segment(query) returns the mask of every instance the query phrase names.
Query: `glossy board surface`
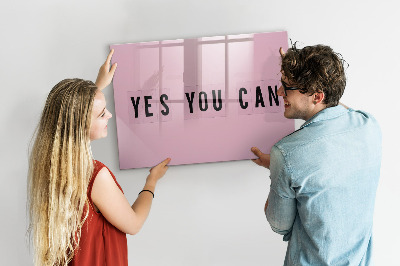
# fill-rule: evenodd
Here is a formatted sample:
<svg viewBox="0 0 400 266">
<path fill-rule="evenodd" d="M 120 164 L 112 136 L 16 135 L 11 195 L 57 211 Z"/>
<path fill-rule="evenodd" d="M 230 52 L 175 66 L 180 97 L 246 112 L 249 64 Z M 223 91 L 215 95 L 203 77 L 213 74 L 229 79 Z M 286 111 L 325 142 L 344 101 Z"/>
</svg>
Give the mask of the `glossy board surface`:
<svg viewBox="0 0 400 266">
<path fill-rule="evenodd" d="M 280 84 L 280 46 L 285 52 L 288 47 L 287 32 L 273 32 L 171 40 L 111 45 L 110 49 L 115 49 L 112 61 L 118 65 L 113 81 L 120 169 L 151 167 L 168 157 L 172 158 L 171 165 L 250 159 L 255 157 L 249 149 L 254 146 L 258 147 L 267 154 L 273 145 L 283 137 L 294 130 L 294 121 L 283 117 L 283 99 L 276 94 Z"/>
</svg>

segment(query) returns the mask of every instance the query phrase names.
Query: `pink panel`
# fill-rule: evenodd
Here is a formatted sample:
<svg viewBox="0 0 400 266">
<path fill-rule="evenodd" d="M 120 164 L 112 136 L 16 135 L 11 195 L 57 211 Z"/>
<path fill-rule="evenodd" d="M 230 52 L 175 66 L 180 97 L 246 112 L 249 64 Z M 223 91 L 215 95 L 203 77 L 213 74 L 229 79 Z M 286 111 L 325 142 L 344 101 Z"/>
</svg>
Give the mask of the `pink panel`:
<svg viewBox="0 0 400 266">
<path fill-rule="evenodd" d="M 115 45 L 110 45 L 115 51 L 111 63 L 117 62 L 118 66 L 113 80 L 120 166 L 121 169 L 151 167 L 168 157 L 172 158 L 171 165 L 250 159 L 255 158 L 249 149 L 255 145 L 268 154 L 272 146 L 284 136 L 294 131 L 294 121 L 283 117 L 283 100 L 275 94 L 280 85 L 280 61 L 279 48 L 288 49 L 287 32 L 275 32 L 273 33 L 260 33 L 173 40 Z"/>
</svg>

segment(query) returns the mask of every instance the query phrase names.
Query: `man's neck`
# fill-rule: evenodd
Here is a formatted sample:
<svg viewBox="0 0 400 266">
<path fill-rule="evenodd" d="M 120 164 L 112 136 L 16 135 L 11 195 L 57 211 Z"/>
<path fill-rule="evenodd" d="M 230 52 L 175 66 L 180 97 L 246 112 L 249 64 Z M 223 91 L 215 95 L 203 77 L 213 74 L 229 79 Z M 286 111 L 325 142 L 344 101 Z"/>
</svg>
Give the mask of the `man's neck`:
<svg viewBox="0 0 400 266">
<path fill-rule="evenodd" d="M 327 108 L 328 107 L 324 104 L 317 104 L 306 118 L 305 121 L 307 121 L 321 111 Z"/>
</svg>

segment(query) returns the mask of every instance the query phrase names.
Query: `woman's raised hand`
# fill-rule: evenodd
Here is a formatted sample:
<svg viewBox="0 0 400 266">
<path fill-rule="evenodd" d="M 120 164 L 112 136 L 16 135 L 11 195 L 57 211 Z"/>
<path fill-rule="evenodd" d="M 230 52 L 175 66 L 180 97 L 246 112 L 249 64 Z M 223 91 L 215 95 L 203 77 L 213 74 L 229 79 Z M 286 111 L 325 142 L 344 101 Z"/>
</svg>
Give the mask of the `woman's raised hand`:
<svg viewBox="0 0 400 266">
<path fill-rule="evenodd" d="M 110 70 L 111 59 L 114 52 L 113 48 L 108 55 L 106 60 L 102 66 L 100 67 L 98 75 L 95 83 L 99 90 L 102 90 L 110 84 L 113 78 L 115 71 L 117 67 L 117 63 L 115 63 L 111 66 Z"/>
</svg>

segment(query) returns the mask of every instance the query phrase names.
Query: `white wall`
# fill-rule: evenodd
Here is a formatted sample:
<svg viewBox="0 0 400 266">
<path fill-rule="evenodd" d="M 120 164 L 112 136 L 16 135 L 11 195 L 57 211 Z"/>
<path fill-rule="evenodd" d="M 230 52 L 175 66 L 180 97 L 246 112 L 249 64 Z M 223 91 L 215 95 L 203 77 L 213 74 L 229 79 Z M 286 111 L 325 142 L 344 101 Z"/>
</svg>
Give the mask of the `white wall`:
<svg viewBox="0 0 400 266">
<path fill-rule="evenodd" d="M 356 109 L 361 109 L 376 115 L 383 132 L 383 156 L 381 176 L 377 197 L 374 223 L 375 257 L 376 265 L 396 265 L 400 235 L 398 230 L 400 194 L 398 163 L 400 146 L 398 135 L 399 91 L 398 78 L 400 73 L 398 4 L 393 1 L 270 1 L 252 0 L 242 1 L 180 0 L 158 1 L 48 1 L 2 1 L 0 5 L 0 31 L 1 131 L 0 242 L 0 265 L 31 265 L 32 256 L 27 246 L 25 236 L 27 220 L 25 205 L 26 198 L 27 148 L 49 90 L 60 80 L 69 77 L 78 77 L 94 80 L 111 44 L 145 41 L 286 30 L 292 39 L 304 45 L 326 44 L 342 54 L 349 63 L 348 84 L 342 102 Z M 172 167 L 158 186 L 151 214 L 142 231 L 136 236 L 128 236 L 129 259 L 130 265 L 282 265 L 286 247 L 280 236 L 272 232 L 262 212 L 269 188 L 269 173 L 247 161 L 237 161 Z M 109 122 L 109 138 L 92 143 L 95 157 L 109 166 L 117 177 L 129 201 L 133 202 L 143 185 L 148 169 L 119 171 L 115 119 Z M 112 85 L 105 92 L 110 111 L 114 110 Z"/>
</svg>

